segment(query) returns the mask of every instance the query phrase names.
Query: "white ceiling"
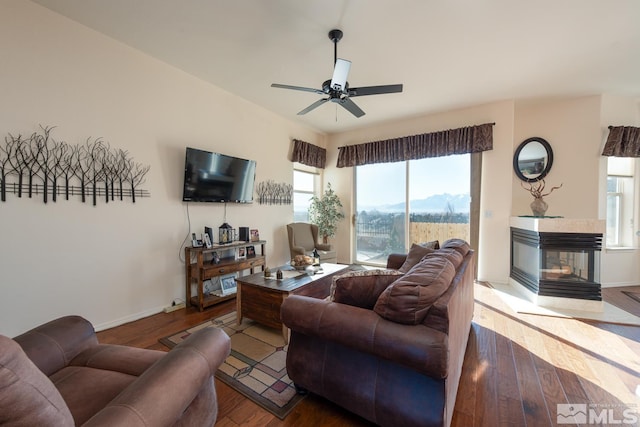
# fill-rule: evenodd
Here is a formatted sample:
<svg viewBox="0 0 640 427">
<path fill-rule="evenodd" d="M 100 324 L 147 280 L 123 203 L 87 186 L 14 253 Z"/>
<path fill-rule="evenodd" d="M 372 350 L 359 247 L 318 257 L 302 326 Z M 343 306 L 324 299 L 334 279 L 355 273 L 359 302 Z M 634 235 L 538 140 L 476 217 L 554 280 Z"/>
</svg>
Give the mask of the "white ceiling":
<svg viewBox="0 0 640 427">
<path fill-rule="evenodd" d="M 634 0 L 208 0 L 31 0 L 46 7 L 287 118 L 329 133 L 364 127 L 382 121 L 414 116 L 500 100 L 592 95 L 603 93 L 640 96 L 640 1 Z M 357 119 L 336 104 L 328 103 L 301 117 L 295 114 L 321 97 L 313 93 L 271 88 L 272 82 L 320 89 L 323 81 L 331 78 L 333 67 L 333 45 L 326 34 L 335 27 L 343 30 L 344 36 L 338 47 L 338 56 L 353 61 L 348 81 L 352 87 L 404 83 L 404 93 L 352 98 L 367 114 Z"/>
</svg>

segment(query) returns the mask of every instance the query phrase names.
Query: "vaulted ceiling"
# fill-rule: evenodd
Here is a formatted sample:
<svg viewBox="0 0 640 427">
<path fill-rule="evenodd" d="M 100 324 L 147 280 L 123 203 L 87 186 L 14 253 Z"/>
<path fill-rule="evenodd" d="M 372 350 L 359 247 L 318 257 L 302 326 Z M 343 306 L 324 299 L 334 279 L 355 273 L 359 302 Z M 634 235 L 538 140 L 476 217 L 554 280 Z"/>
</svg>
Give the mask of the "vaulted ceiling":
<svg viewBox="0 0 640 427">
<path fill-rule="evenodd" d="M 640 0 L 397 0 L 31 0 L 39 4 L 273 112 L 330 134 L 376 123 L 506 99 L 523 99 L 588 95 L 606 93 L 640 97 Z M 322 97 L 314 93 L 271 88 L 271 82 L 316 88 L 332 76 L 334 50 L 327 34 L 333 28 L 341 29 L 345 35 L 338 45 L 338 57 L 352 61 L 348 84 L 355 87 L 403 83 L 403 93 L 357 97 L 352 99 L 367 114 L 358 119 L 334 103 L 327 103 L 301 117 L 296 113 Z"/>
</svg>

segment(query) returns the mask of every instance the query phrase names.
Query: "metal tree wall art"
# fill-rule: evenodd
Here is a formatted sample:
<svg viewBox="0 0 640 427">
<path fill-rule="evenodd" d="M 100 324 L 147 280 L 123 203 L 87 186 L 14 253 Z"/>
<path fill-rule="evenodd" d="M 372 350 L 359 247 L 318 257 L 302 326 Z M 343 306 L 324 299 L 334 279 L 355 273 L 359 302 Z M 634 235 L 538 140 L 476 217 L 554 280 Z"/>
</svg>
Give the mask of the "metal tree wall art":
<svg viewBox="0 0 640 427">
<path fill-rule="evenodd" d="M 41 127 L 41 130 L 27 136 L 7 134 L 4 145 L 0 145 L 0 201 L 5 202 L 7 193 L 12 193 L 21 198 L 25 192 L 30 199 L 35 194 L 41 194 L 45 204 L 51 199 L 55 203 L 59 195 L 64 195 L 66 201 L 70 196 L 79 195 L 84 203 L 90 196 L 94 207 L 99 197 L 104 199 L 105 203 L 130 197 L 135 204 L 136 197 L 149 197 L 149 191 L 138 188 L 144 183 L 151 166 L 134 162 L 126 151 L 112 148 L 100 138 L 88 138 L 83 145 L 71 145 L 63 141 L 55 141 L 51 135 L 53 127 Z"/>
<path fill-rule="evenodd" d="M 257 184 L 256 189 L 257 198 L 259 204 L 278 205 L 288 205 L 292 203 L 293 187 L 291 184 L 281 183 L 277 183 L 271 180 L 267 180 Z"/>
</svg>

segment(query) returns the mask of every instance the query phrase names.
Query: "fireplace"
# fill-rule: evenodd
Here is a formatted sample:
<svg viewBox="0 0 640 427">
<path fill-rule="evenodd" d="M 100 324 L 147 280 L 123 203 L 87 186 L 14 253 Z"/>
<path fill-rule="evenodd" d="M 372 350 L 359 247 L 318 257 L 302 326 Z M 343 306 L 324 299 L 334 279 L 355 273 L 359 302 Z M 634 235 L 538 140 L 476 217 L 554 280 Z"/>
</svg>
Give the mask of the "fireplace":
<svg viewBox="0 0 640 427">
<path fill-rule="evenodd" d="M 600 259 L 603 235 L 600 231 L 600 223 L 586 220 L 571 220 L 556 218 L 524 218 L 518 217 L 511 220 L 511 247 L 510 282 L 522 288 L 532 301 L 541 305 L 601 311 Z"/>
</svg>

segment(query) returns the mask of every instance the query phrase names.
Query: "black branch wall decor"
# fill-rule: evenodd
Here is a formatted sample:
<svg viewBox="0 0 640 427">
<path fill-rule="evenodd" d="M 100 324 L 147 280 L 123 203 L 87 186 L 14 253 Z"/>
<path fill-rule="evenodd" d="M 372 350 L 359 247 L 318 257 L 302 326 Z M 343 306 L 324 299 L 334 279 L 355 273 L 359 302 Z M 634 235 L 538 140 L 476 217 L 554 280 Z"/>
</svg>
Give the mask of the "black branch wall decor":
<svg viewBox="0 0 640 427">
<path fill-rule="evenodd" d="M 89 197 L 95 207 L 99 199 L 107 202 L 129 198 L 135 203 L 137 197 L 150 197 L 149 191 L 140 188 L 151 167 L 135 162 L 127 151 L 113 148 L 101 138 L 87 138 L 84 144 L 73 145 L 53 138 L 51 134 L 54 127 L 48 126 L 40 126 L 40 130 L 28 136 L 8 134 L 0 146 L 0 201 L 6 202 L 8 193 L 16 194 L 19 199 L 26 194 L 30 199 L 35 195 L 41 195 L 45 204 L 49 201 L 57 202 L 59 195 L 64 195 L 65 200 L 69 200 L 71 196 L 79 196 L 84 204 Z"/>
<path fill-rule="evenodd" d="M 291 184 L 283 183 L 277 183 L 271 180 L 267 180 L 257 184 L 255 192 L 256 192 L 257 198 L 259 204 L 276 205 L 289 205 L 292 203 L 293 187 Z"/>
</svg>

